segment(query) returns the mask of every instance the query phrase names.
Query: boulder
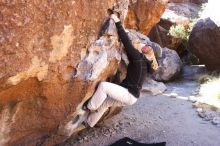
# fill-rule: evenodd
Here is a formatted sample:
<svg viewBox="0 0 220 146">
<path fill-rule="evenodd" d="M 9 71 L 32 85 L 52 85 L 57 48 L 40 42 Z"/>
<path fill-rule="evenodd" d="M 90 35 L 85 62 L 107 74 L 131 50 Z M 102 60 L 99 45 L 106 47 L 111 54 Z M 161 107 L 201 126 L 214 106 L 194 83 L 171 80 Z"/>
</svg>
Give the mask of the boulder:
<svg viewBox="0 0 220 146">
<path fill-rule="evenodd" d="M 154 80 L 148 77 L 144 83 L 142 87 L 142 91 L 147 92 L 149 92 L 153 95 L 157 95 L 161 94 L 166 91 L 167 88 L 165 84 L 161 82 L 154 81 Z"/>
<path fill-rule="evenodd" d="M 163 81 L 165 82 L 170 81 L 176 78 L 177 78 L 181 71 L 182 67 L 182 60 L 181 62 L 180 58 L 176 52 L 176 51 L 166 48 L 161 49 L 163 50 L 162 54 L 163 54 L 161 58 L 158 58 L 158 62 L 159 66 L 158 70 L 153 73 L 153 75 L 156 81 Z"/>
<path fill-rule="evenodd" d="M 192 51 L 199 59 L 201 63 L 205 64 L 208 69 L 212 71 L 214 70 L 219 71 L 220 71 L 220 64 L 219 60 L 220 56 L 220 42 L 217 40 L 220 40 L 220 18 L 218 14 L 220 13 L 220 8 L 219 10 L 218 4 L 219 2 L 210 0 L 207 7 L 204 11 L 201 18 L 194 26 L 189 38 L 189 45 L 192 50 Z"/>
<path fill-rule="evenodd" d="M 100 29 L 107 16 L 106 10 L 115 5 L 113 0 L 104 1 L 100 0 L 96 0 L 88 2 L 84 1 L 37 1 L 2 1 L 0 5 L 0 104 L 0 145 L 53 145 L 64 140 L 69 137 L 60 133 L 59 128 L 65 125 L 79 109 L 84 101 L 92 95 L 96 86 L 100 81 L 105 80 L 116 72 L 119 63 L 121 58 L 120 47 L 116 33 L 114 28 L 106 30 L 106 34 L 99 38 Z M 127 11 L 128 4 L 128 0 L 118 0 L 120 9 L 123 4 L 122 12 Z M 115 27 L 111 25 L 108 27 Z"/>
<path fill-rule="evenodd" d="M 169 0 L 159 0 L 155 1 L 149 0 L 130 0 L 130 6 L 129 4 L 128 14 L 126 18 L 125 23 L 126 28 L 133 29 L 142 33 L 146 35 L 148 34 L 155 24 L 159 22 L 160 18 L 164 11 L 167 5 L 168 1 Z"/>
<path fill-rule="evenodd" d="M 206 66 L 205 68 L 205 65 L 185 65 L 182 70 L 182 72 L 181 77 L 186 80 L 191 80 L 198 81 L 198 80 L 202 78 L 200 77 L 206 77 L 204 76 L 208 75 L 209 71 L 208 73 Z"/>
</svg>

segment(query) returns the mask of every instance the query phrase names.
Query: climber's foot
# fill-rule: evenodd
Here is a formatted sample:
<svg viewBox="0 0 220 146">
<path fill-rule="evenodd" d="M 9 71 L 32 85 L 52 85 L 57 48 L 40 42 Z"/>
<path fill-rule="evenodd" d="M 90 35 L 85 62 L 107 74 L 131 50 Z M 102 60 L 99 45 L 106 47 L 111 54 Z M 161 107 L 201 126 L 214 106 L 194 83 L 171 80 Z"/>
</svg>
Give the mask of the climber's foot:
<svg viewBox="0 0 220 146">
<path fill-rule="evenodd" d="M 91 112 L 91 111 L 88 107 L 88 103 L 90 100 L 89 98 L 87 101 L 86 100 L 82 106 L 82 110 L 86 111 L 87 112 Z"/>
<path fill-rule="evenodd" d="M 81 124 L 85 121 L 86 121 L 87 118 L 89 114 L 89 112 L 84 110 L 80 109 L 80 111 L 78 111 L 78 116 L 77 114 L 75 118 L 74 118 L 68 123 L 67 124 L 65 127 L 66 131 L 66 134 L 69 136 L 73 134 L 74 132 L 81 131 L 79 130 L 84 128 L 80 127 Z"/>
</svg>

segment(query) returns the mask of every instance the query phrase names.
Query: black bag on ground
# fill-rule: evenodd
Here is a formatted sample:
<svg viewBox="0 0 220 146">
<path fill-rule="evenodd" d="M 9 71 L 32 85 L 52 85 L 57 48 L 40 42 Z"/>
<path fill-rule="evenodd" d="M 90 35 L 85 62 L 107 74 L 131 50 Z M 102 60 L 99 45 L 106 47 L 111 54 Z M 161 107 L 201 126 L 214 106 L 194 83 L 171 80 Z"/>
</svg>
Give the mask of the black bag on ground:
<svg viewBox="0 0 220 146">
<path fill-rule="evenodd" d="M 125 138 L 121 139 L 114 143 L 109 146 L 166 146 L 166 142 L 157 143 L 151 144 L 146 144 L 137 142 L 127 137 L 123 137 Z"/>
</svg>

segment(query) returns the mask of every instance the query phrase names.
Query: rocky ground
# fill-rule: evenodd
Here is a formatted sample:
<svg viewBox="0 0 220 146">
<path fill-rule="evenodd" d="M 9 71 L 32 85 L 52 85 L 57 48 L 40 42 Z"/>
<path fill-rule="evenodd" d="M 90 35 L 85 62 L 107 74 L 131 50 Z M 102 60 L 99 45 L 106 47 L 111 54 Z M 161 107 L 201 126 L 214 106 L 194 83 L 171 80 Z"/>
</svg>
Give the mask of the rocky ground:
<svg viewBox="0 0 220 146">
<path fill-rule="evenodd" d="M 68 140 L 59 146 L 106 146 L 111 144 L 121 138 L 125 137 L 129 137 L 140 142 L 150 143 L 163 141 L 167 142 L 167 146 L 220 146 L 220 141 L 219 137 L 220 133 L 220 126 L 212 120 L 198 116 L 198 112 L 199 108 L 195 109 L 192 102 L 188 101 L 188 97 L 194 95 L 199 86 L 196 81 L 188 80 L 184 80 L 179 80 L 171 83 L 167 83 L 167 91 L 161 95 L 157 96 L 152 96 L 146 93 L 142 93 L 142 95 L 136 104 L 128 107 L 125 107 L 121 113 L 108 120 L 94 128 L 88 129 L 87 131 L 83 131 L 78 135 Z"/>
</svg>

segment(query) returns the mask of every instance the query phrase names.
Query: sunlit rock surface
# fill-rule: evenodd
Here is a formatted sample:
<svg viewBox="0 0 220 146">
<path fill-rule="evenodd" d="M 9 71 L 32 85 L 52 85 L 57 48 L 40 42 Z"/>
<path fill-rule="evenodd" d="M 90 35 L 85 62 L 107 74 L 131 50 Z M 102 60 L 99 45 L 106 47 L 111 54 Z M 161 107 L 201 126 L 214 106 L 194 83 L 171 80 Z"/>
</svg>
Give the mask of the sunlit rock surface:
<svg viewBox="0 0 220 146">
<path fill-rule="evenodd" d="M 129 4 L 128 14 L 125 21 L 125 25 L 127 28 L 134 29 L 146 35 L 148 34 L 155 24 L 159 22 L 160 20 L 160 18 L 164 11 L 167 5 L 168 1 L 169 0 L 156 0 L 158 1 L 150 0 L 130 0 L 130 6 Z"/>
<path fill-rule="evenodd" d="M 0 145 L 53 145 L 66 139 L 69 136 L 60 134 L 60 129 L 68 122 L 72 119 L 74 114 L 81 108 L 82 103 L 92 95 L 96 86 L 100 81 L 105 80 L 115 74 L 121 60 L 122 52 L 114 26 L 111 22 L 108 30 L 100 31 L 103 24 L 106 20 L 107 15 L 106 10 L 114 6 L 120 11 L 122 22 L 126 15 L 128 10 L 128 0 L 117 0 L 115 5 L 115 0 L 101 1 L 103 0 L 85 1 L 77 1 L 73 0 L 63 1 L 42 1 L 38 0 L 32 1 L 18 1 L 1 1 L 0 4 Z M 147 1 L 152 5 L 147 5 L 150 19 L 145 19 L 141 15 L 140 20 L 145 22 L 143 26 L 147 28 L 147 33 L 157 21 L 165 8 L 165 3 L 162 3 L 163 6 L 158 8 L 154 7 L 155 2 Z M 154 14 L 155 10 L 160 12 Z"/>
<path fill-rule="evenodd" d="M 116 40 L 117 36 L 106 37 L 97 42 L 100 29 L 107 16 L 106 10 L 114 5 L 114 1 L 110 0 L 106 1 L 98 0 L 88 2 L 71 0 L 65 1 L 43 1 L 37 0 L 35 1 L 1 1 L 0 6 L 0 108 L 0 145 L 52 145 L 66 138 L 61 136 L 60 139 L 55 136 L 57 132 L 57 127 L 65 124 L 65 120 L 69 120 L 72 114 L 87 97 L 91 96 L 97 83 L 102 80 L 104 80 L 115 73 L 119 60 L 120 62 L 119 44 Z M 79 64 L 84 58 L 89 56 L 88 69 L 86 69 L 88 78 L 84 78 L 83 71 Z M 121 0 L 119 2 L 124 5 L 129 2 Z M 101 50 L 101 45 L 105 46 Z"/>
<path fill-rule="evenodd" d="M 154 80 L 150 78 L 146 78 L 146 80 L 144 84 L 143 83 L 142 91 L 147 92 L 148 92 L 153 95 L 157 95 L 161 94 L 167 90 L 167 88 L 165 84 L 161 82 L 154 81 Z"/>
</svg>

